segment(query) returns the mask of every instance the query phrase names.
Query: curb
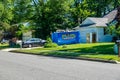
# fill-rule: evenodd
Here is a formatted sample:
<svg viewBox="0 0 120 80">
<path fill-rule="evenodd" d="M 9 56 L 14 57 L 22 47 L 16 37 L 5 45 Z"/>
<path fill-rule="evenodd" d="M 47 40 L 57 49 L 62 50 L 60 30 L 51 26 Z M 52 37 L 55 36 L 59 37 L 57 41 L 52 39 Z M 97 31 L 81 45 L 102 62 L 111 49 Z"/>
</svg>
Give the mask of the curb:
<svg viewBox="0 0 120 80">
<path fill-rule="evenodd" d="M 116 64 L 120 64 L 120 62 L 116 61 Z"/>
<path fill-rule="evenodd" d="M 62 58 L 75 59 L 82 60 L 93 61 L 100 62 L 107 63 L 120 64 L 120 62 L 112 60 L 108 60 L 100 59 L 89 58 L 81 57 L 75 57 L 77 58 L 73 57 L 67 57 L 55 56 L 51 56 L 45 55 L 35 54 L 29 53 L 29 54 L 25 52 L 20 52 L 14 51 L 10 51 L 8 52 L 19 53 L 31 55 L 38 55 L 42 56 L 55 57 Z"/>
<path fill-rule="evenodd" d="M 110 60 L 97 59 L 89 58 L 85 58 L 81 57 L 77 59 L 84 60 L 93 61 L 100 62 L 109 63 L 118 64 L 118 61 Z"/>
</svg>

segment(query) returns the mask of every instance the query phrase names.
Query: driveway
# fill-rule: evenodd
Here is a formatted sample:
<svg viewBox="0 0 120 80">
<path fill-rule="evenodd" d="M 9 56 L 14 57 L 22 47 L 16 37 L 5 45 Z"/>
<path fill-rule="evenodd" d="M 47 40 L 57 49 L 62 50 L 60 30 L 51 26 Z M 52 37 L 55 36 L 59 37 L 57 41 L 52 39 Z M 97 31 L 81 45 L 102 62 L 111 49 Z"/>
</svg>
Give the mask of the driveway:
<svg viewBox="0 0 120 80">
<path fill-rule="evenodd" d="M 30 55 L 24 54 L 15 53 L 0 51 L 0 80 L 120 80 L 120 64 L 103 63 L 101 62 L 83 61 L 84 60 L 65 59 L 63 58 L 47 57 L 34 55 Z"/>
</svg>

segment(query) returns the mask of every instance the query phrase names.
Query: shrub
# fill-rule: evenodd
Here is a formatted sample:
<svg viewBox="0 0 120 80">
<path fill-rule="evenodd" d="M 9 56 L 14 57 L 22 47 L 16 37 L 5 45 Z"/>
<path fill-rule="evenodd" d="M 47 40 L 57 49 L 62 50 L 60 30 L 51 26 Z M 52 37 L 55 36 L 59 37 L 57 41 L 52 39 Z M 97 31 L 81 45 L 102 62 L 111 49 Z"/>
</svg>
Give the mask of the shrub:
<svg viewBox="0 0 120 80">
<path fill-rule="evenodd" d="M 55 43 L 46 43 L 44 46 L 46 48 L 55 47 L 59 46 Z"/>
<path fill-rule="evenodd" d="M 67 48 L 67 45 L 63 45 L 62 48 Z"/>
<path fill-rule="evenodd" d="M 47 43 L 53 43 L 51 39 L 51 38 L 48 37 L 47 39 Z"/>
<path fill-rule="evenodd" d="M 46 48 L 55 47 L 59 46 L 57 44 L 52 42 L 51 38 L 47 38 L 47 43 L 43 46 Z"/>
</svg>

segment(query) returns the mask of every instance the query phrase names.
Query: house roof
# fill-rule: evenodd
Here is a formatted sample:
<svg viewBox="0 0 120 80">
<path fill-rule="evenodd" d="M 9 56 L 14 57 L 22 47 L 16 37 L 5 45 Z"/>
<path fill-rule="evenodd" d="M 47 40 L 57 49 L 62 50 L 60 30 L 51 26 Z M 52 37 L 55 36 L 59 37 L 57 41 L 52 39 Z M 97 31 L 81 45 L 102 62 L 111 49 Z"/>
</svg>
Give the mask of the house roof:
<svg viewBox="0 0 120 80">
<path fill-rule="evenodd" d="M 104 18 L 108 18 L 108 22 L 113 22 L 111 21 L 115 20 L 117 13 L 117 9 L 115 9 L 113 10 L 107 14 L 102 17 Z"/>
<path fill-rule="evenodd" d="M 90 23 L 88 24 L 81 24 L 80 27 L 87 27 L 93 25 L 95 25 L 95 23 Z"/>
<path fill-rule="evenodd" d="M 108 19 L 106 18 L 100 18 L 92 17 L 88 17 L 85 21 L 84 20 L 80 26 L 81 27 L 87 27 L 93 25 L 95 25 L 97 27 L 106 27 L 108 22 Z"/>
<path fill-rule="evenodd" d="M 93 17 L 89 17 L 85 19 L 79 27 L 87 27 L 95 25 L 97 27 L 107 27 L 108 24 L 114 23 L 114 25 L 116 21 L 115 20 L 117 13 L 117 9 L 115 9 L 113 10 L 107 14 L 105 15 L 101 18 Z"/>
</svg>

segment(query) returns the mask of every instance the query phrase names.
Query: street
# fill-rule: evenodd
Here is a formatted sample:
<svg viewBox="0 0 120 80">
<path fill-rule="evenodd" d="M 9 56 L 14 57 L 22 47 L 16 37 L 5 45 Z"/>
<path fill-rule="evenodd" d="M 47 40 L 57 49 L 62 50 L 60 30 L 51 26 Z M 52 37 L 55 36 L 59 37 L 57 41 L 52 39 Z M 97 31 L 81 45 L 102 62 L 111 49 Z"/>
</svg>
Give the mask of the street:
<svg viewBox="0 0 120 80">
<path fill-rule="evenodd" d="M 8 52 L 0 51 L 0 80 L 120 80 L 120 64 L 116 64 L 106 63 L 90 61 L 79 60 L 71 59 L 60 58 L 52 57 L 46 57 L 42 56 L 34 55 L 21 54 Z"/>
</svg>

